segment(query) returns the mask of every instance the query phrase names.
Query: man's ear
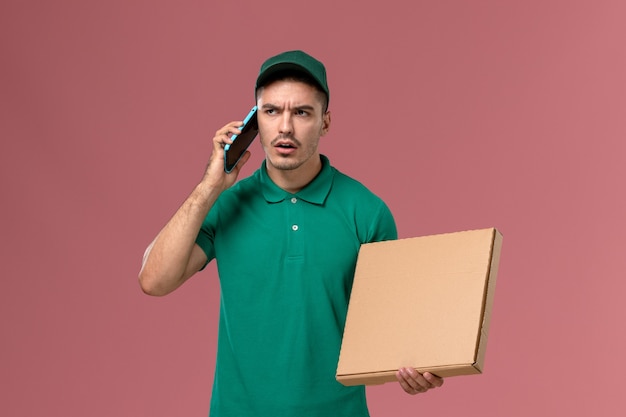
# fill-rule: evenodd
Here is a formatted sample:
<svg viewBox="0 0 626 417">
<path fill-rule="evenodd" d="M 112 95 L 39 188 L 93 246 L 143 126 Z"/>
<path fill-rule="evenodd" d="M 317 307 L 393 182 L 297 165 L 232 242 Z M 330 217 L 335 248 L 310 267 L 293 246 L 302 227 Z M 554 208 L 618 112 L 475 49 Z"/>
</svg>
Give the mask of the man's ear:
<svg viewBox="0 0 626 417">
<path fill-rule="evenodd" d="M 329 131 L 331 122 L 331 115 L 330 111 L 326 111 L 326 112 L 323 116 L 323 121 L 321 129 L 321 136 L 323 136 Z"/>
</svg>

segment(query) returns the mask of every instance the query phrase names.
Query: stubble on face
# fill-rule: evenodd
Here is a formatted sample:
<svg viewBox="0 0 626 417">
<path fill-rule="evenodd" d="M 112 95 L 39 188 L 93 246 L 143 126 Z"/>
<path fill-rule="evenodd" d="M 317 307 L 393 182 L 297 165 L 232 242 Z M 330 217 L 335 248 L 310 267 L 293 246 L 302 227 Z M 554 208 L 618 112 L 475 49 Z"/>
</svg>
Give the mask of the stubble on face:
<svg viewBox="0 0 626 417">
<path fill-rule="evenodd" d="M 267 155 L 266 159 L 270 165 L 278 170 L 289 171 L 297 169 L 306 163 L 312 156 L 317 154 L 317 150 L 319 142 L 319 138 L 314 141 L 308 141 L 306 146 L 300 141 L 292 135 L 286 135 L 280 134 L 270 142 L 270 147 L 273 148 L 280 142 L 286 140 L 291 141 L 298 150 L 299 154 L 305 158 L 294 157 L 293 155 L 284 155 L 280 154 L 276 155 Z"/>
<path fill-rule="evenodd" d="M 280 171 L 294 171 L 306 164 L 315 165 L 319 162 L 311 159 L 319 156 L 318 149 L 320 137 L 327 129 L 328 123 L 323 112 L 319 93 L 315 88 L 301 82 L 287 81 L 277 81 L 263 88 L 258 102 L 260 110 L 259 121 L 261 141 L 266 154 L 266 160 L 268 167 Z M 296 149 L 292 151 L 280 152 L 280 144 Z M 266 136 L 275 137 L 269 141 L 265 140 Z M 289 118 L 289 123 L 284 123 L 285 117 Z"/>
</svg>

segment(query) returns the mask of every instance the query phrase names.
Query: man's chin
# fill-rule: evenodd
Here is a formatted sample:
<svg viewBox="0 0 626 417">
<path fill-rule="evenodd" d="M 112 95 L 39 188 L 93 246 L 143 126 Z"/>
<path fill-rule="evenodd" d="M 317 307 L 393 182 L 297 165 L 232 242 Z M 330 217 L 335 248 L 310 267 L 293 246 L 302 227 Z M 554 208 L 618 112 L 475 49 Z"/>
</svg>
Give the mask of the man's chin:
<svg viewBox="0 0 626 417">
<path fill-rule="evenodd" d="M 287 171 L 296 169 L 302 165 L 301 162 L 287 156 L 280 157 L 275 157 L 266 159 L 269 164 L 274 168 L 279 170 L 283 170 Z"/>
</svg>

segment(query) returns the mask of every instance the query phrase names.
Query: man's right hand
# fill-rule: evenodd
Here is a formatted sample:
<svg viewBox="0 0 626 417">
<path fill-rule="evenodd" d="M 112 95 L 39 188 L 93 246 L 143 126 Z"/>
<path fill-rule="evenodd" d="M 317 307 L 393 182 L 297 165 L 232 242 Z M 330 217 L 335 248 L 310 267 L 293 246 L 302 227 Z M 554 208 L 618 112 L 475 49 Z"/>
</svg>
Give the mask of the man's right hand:
<svg viewBox="0 0 626 417">
<path fill-rule="evenodd" d="M 230 173 L 226 173 L 224 169 L 224 148 L 226 144 L 232 144 L 232 135 L 241 133 L 240 127 L 244 123 L 241 121 L 233 121 L 216 131 L 212 141 L 213 145 L 213 149 L 202 183 L 211 188 L 216 188 L 223 191 L 233 185 L 236 181 L 240 171 L 250 157 L 250 152 L 246 151 L 234 169 Z"/>
</svg>

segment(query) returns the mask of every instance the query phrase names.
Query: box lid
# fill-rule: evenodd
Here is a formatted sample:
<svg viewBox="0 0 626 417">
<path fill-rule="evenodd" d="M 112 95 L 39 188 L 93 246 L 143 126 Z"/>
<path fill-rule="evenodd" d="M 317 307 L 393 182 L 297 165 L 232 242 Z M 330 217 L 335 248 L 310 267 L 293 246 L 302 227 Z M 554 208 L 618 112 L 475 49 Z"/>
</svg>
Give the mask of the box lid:
<svg viewBox="0 0 626 417">
<path fill-rule="evenodd" d="M 346 385 L 383 383 L 395 380 L 395 371 L 401 367 L 411 366 L 422 372 L 429 371 L 442 377 L 480 373 L 482 368 L 502 238 L 496 228 L 484 229 L 364 244 L 359 252 L 337 371 L 337 380 Z"/>
</svg>

